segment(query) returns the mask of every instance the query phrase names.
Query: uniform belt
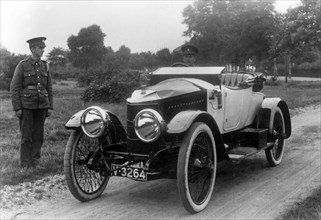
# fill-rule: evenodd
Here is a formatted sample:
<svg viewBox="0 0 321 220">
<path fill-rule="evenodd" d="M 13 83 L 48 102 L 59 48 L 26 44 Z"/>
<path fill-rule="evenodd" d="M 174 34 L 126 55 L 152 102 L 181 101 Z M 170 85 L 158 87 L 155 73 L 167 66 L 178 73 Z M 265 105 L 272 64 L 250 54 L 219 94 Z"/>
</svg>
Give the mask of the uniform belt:
<svg viewBox="0 0 321 220">
<path fill-rule="evenodd" d="M 26 89 L 31 90 L 42 90 L 43 88 L 41 85 L 37 86 L 30 85 L 26 86 Z"/>
<path fill-rule="evenodd" d="M 25 87 L 27 88 L 25 89 L 33 90 L 37 90 L 37 87 L 35 86 L 30 85 Z"/>
</svg>

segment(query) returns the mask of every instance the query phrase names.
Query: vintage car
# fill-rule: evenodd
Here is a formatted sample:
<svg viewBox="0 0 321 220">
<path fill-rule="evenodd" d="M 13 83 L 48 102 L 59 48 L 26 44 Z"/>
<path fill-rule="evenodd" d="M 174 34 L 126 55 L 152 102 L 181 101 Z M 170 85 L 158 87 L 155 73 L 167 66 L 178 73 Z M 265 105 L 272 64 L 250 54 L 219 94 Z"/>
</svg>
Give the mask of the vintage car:
<svg viewBox="0 0 321 220">
<path fill-rule="evenodd" d="M 93 200 L 102 194 L 110 178 L 114 176 L 130 178 L 137 181 L 147 181 L 163 178 L 172 178 L 177 179 L 177 187 L 181 202 L 187 211 L 194 213 L 202 211 L 208 204 L 211 198 L 216 177 L 217 163 L 224 160 L 238 161 L 264 150 L 269 164 L 274 167 L 281 162 L 284 152 L 284 142 L 291 134 L 291 123 L 289 111 L 286 102 L 278 98 L 266 98 L 261 91 L 265 80 L 261 74 L 250 72 L 225 72 L 223 67 L 162 67 L 150 74 L 149 84 L 133 92 L 131 97 L 127 99 L 127 124 L 125 128 L 115 114 L 106 109 L 96 106 L 91 106 L 73 115 L 65 125 L 67 129 L 73 129 L 66 146 L 64 160 L 64 170 L 68 186 L 74 197 L 81 201 Z"/>
</svg>

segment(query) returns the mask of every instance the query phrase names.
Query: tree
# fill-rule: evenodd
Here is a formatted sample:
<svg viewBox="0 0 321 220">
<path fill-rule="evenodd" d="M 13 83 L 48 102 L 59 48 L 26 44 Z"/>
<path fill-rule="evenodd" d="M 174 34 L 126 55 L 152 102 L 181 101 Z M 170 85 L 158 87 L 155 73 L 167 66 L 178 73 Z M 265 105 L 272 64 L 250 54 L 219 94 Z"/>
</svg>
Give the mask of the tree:
<svg viewBox="0 0 321 220">
<path fill-rule="evenodd" d="M 192 42 L 200 47 L 200 57 L 208 63 L 213 64 L 224 64 L 228 63 L 242 64 L 246 60 L 250 58 L 257 60 L 258 67 L 262 59 L 268 55 L 270 42 L 274 32 L 275 13 L 273 5 L 274 1 L 257 1 L 253 0 L 245 1 L 232 1 L 210 0 L 197 0 L 192 7 L 191 5 L 184 9 L 183 14 L 184 19 L 183 23 L 187 24 L 188 28 L 184 33 L 185 36 L 190 37 Z"/>
<path fill-rule="evenodd" d="M 8 57 L 12 56 L 11 55 L 11 54 L 6 48 L 1 45 L 0 46 L 0 73 L 2 73 L 7 72 L 9 67 L 8 62 Z"/>
<path fill-rule="evenodd" d="M 141 58 L 143 62 L 142 65 L 144 68 L 153 69 L 158 66 L 159 66 L 159 63 L 157 59 L 155 54 L 149 51 L 147 52 L 143 52 L 139 53 L 139 55 Z"/>
<path fill-rule="evenodd" d="M 75 67 L 79 67 L 83 68 L 87 70 L 88 68 L 97 64 L 101 64 L 103 57 L 106 52 L 106 49 L 104 45 L 104 37 L 106 36 L 98 25 L 92 25 L 88 27 L 81 29 L 77 36 L 73 35 L 69 37 L 67 41 L 70 51 L 68 56 L 70 60 Z"/>
<path fill-rule="evenodd" d="M 47 58 L 47 59 L 52 66 L 54 67 L 55 71 L 56 71 L 57 66 L 64 66 L 66 64 L 67 60 L 67 51 L 60 47 L 55 47 L 48 53 Z"/>
<path fill-rule="evenodd" d="M 115 59 L 116 64 L 122 69 L 126 69 L 128 67 L 129 59 L 130 61 L 131 50 L 127 47 L 124 45 L 122 45 L 119 49 L 119 50 L 114 53 Z"/>
<path fill-rule="evenodd" d="M 16 55 L 13 53 L 9 52 L 6 48 L 1 45 L 0 46 L 0 89 L 5 89 L 9 90 L 10 83 L 14 73 L 14 71 L 16 67 L 19 62 L 27 57 L 27 55 Z"/>
<path fill-rule="evenodd" d="M 280 44 L 280 50 L 286 53 L 292 54 L 294 56 L 298 57 L 302 56 L 302 53 L 307 54 L 311 51 L 321 51 L 321 4 L 320 0 L 302 0 L 302 4 L 295 8 L 288 11 L 284 18 L 283 24 L 283 36 L 284 40 Z"/>
<path fill-rule="evenodd" d="M 162 66 L 169 66 L 171 63 L 171 54 L 168 48 L 163 48 L 165 49 L 162 49 L 156 52 L 156 59 L 159 61 L 159 65 Z"/>
</svg>

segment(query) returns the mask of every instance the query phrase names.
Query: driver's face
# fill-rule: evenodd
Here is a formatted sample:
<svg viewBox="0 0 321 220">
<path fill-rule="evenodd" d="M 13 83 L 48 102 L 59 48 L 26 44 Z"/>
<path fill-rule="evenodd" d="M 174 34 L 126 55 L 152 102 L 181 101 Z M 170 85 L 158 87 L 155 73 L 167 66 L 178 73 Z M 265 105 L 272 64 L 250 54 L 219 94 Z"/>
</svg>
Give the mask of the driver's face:
<svg viewBox="0 0 321 220">
<path fill-rule="evenodd" d="M 193 65 L 194 64 L 196 60 L 194 55 L 190 54 L 187 54 L 183 56 L 183 59 L 184 63 L 191 65 L 192 64 Z"/>
</svg>

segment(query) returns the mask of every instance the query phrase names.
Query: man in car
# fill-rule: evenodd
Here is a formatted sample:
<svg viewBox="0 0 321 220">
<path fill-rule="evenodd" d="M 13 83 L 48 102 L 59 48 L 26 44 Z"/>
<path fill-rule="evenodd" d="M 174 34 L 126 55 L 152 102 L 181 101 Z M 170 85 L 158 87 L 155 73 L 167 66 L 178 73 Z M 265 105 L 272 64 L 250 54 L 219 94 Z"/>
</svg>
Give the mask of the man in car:
<svg viewBox="0 0 321 220">
<path fill-rule="evenodd" d="M 50 116 L 50 112 L 53 108 L 53 98 L 51 77 L 49 73 L 49 68 L 46 61 L 40 60 L 44 52 L 46 37 L 39 37 L 28 40 L 31 56 L 19 62 L 14 72 L 13 78 L 11 82 L 10 89 L 12 97 L 12 105 L 15 112 L 15 116 L 19 118 L 21 137 L 20 160 L 20 172 L 26 172 L 30 167 L 41 168 L 40 159 L 41 148 L 43 144 L 44 136 L 44 126 L 46 117 Z"/>
<path fill-rule="evenodd" d="M 195 66 L 196 58 L 197 53 L 198 55 L 198 48 L 191 44 L 186 44 L 182 46 L 181 50 L 183 54 L 183 62 L 188 66 Z"/>
</svg>

